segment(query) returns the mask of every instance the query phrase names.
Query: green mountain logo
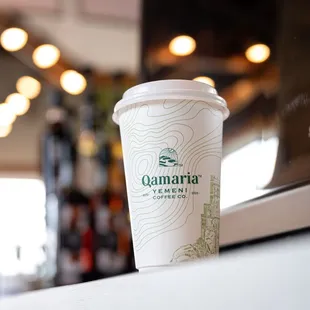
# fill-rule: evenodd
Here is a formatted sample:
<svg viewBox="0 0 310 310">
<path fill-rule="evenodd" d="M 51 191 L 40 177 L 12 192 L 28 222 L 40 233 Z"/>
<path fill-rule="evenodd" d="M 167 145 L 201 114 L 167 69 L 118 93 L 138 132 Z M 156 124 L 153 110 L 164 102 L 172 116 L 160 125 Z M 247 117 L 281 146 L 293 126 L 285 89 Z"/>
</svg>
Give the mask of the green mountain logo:
<svg viewBox="0 0 310 310">
<path fill-rule="evenodd" d="M 159 155 L 159 166 L 162 167 L 174 167 L 178 165 L 178 155 L 176 151 L 172 148 L 166 148 L 162 150 Z"/>
</svg>

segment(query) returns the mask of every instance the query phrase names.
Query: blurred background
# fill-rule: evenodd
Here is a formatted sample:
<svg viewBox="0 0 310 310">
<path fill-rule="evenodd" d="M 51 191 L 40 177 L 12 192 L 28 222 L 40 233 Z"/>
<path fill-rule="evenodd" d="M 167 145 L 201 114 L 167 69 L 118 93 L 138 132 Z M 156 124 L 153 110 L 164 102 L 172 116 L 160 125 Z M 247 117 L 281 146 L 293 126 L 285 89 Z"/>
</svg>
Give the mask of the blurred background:
<svg viewBox="0 0 310 310">
<path fill-rule="evenodd" d="M 214 86 L 227 102 L 232 116 L 225 122 L 222 170 L 221 209 L 276 193 L 289 187 L 302 185 L 310 179 L 310 108 L 309 104 L 310 4 L 309 0 L 264 0 L 251 2 L 243 0 L 168 0 L 0 0 L 0 80 L 0 296 L 49 287 L 90 281 L 135 271 L 133 257 L 121 147 L 118 129 L 111 119 L 113 108 L 125 90 L 137 83 L 162 79 L 194 79 Z"/>
</svg>

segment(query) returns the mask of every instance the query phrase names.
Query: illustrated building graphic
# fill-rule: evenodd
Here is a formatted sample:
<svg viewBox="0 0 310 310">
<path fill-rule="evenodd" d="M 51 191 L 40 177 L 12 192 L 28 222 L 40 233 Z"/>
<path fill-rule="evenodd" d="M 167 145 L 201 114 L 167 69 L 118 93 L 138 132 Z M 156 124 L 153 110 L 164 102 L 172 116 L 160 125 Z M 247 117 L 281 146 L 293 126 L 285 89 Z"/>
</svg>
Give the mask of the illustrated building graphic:
<svg viewBox="0 0 310 310">
<path fill-rule="evenodd" d="M 205 203 L 203 209 L 203 213 L 201 216 L 201 235 L 196 242 L 192 244 L 188 244 L 181 247 L 175 251 L 171 260 L 173 263 L 189 261 L 217 254 L 219 249 L 219 233 L 220 211 L 219 205 L 220 203 L 220 184 L 219 179 L 214 176 L 211 176 L 210 183 L 210 196 L 209 203 Z"/>
</svg>

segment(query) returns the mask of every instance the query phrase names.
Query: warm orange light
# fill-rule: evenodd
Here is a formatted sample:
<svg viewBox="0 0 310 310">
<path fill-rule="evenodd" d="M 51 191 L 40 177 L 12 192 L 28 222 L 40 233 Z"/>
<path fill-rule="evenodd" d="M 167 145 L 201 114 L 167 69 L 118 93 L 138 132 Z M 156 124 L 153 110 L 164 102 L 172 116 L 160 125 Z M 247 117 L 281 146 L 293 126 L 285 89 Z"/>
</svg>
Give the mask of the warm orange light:
<svg viewBox="0 0 310 310">
<path fill-rule="evenodd" d="M 38 67 L 42 69 L 46 69 L 51 67 L 57 63 L 60 57 L 60 50 L 56 47 L 54 45 L 48 44 L 44 44 L 42 45 L 37 47 L 34 51 L 32 56 L 34 64 Z"/>
<path fill-rule="evenodd" d="M 14 112 L 9 106 L 9 105 L 5 103 L 1 103 L 0 106 L 0 126 L 5 127 L 6 127 L 12 124 L 16 120 L 16 116 Z"/>
<path fill-rule="evenodd" d="M 3 31 L 0 38 L 2 47 L 6 50 L 12 52 L 18 51 L 19 50 L 23 48 L 26 44 L 28 40 L 28 36 L 27 32 L 22 29 L 13 27 L 14 28 L 9 28 Z"/>
<path fill-rule="evenodd" d="M 215 83 L 214 80 L 208 77 L 204 76 L 200 76 L 195 78 L 192 80 L 204 83 L 209 85 L 213 87 L 215 87 Z"/>
<path fill-rule="evenodd" d="M 189 55 L 194 52 L 195 48 L 196 48 L 196 44 L 195 40 L 191 37 L 189 36 L 184 35 L 176 37 L 172 40 L 171 41 L 169 45 L 169 50 L 173 55 L 180 56 L 185 56 Z"/>
<path fill-rule="evenodd" d="M 252 82 L 247 80 L 241 80 L 235 84 L 234 90 L 235 94 L 238 98 L 238 100 L 246 100 L 253 94 L 254 88 Z"/>
<path fill-rule="evenodd" d="M 74 95 L 78 95 L 82 93 L 85 89 L 87 85 L 86 79 L 85 79 L 83 75 L 74 70 L 68 70 L 63 72 L 60 78 L 60 83 L 63 89 L 70 94 Z"/>
<path fill-rule="evenodd" d="M 22 95 L 18 93 L 13 93 L 8 96 L 5 101 L 10 109 L 17 115 L 22 115 L 26 113 L 29 109 L 30 107 L 30 103 L 29 99 Z"/>
<path fill-rule="evenodd" d="M 265 61 L 269 58 L 270 54 L 270 50 L 268 46 L 264 44 L 256 44 L 251 46 L 246 50 L 245 54 L 246 58 L 251 62 L 256 63 L 261 63 Z"/>
<path fill-rule="evenodd" d="M 24 76 L 20 78 L 19 78 L 16 84 L 16 88 L 18 92 L 29 99 L 33 99 L 37 97 L 40 93 L 41 89 L 41 85 L 39 81 L 38 81 L 32 77 L 28 76 Z"/>
</svg>

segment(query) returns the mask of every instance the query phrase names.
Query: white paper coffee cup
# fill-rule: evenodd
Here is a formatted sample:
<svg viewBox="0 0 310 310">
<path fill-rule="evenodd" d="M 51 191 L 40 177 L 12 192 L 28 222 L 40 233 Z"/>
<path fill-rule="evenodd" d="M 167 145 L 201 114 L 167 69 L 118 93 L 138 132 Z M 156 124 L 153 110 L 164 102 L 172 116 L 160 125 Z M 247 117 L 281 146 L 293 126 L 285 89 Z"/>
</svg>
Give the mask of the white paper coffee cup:
<svg viewBox="0 0 310 310">
<path fill-rule="evenodd" d="M 113 120 L 120 125 L 127 188 L 136 266 L 138 269 L 165 266 L 182 262 L 199 259 L 217 254 L 219 250 L 220 178 L 222 147 L 222 132 L 223 122 L 229 115 L 226 103 L 211 86 L 200 82 L 183 80 L 166 80 L 142 84 L 129 89 L 115 106 Z"/>
</svg>

